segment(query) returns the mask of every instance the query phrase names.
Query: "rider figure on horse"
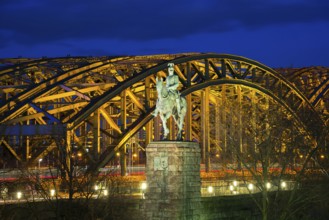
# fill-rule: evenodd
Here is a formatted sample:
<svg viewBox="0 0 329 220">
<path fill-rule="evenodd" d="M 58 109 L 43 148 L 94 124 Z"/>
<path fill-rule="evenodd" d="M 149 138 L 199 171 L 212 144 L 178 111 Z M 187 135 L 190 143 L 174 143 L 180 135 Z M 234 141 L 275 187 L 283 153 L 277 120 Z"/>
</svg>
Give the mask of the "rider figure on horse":
<svg viewBox="0 0 329 220">
<path fill-rule="evenodd" d="M 176 102 L 177 111 L 181 110 L 180 109 L 180 94 L 178 90 L 177 89 L 179 85 L 179 79 L 177 75 L 174 75 L 174 63 L 168 63 L 168 74 L 169 74 L 166 79 L 166 87 L 169 93 L 169 96 L 173 96 L 175 98 Z"/>
<path fill-rule="evenodd" d="M 169 130 L 166 124 L 168 119 L 172 116 L 173 117 L 178 129 L 177 133 L 176 140 L 182 140 L 182 133 L 184 118 L 186 114 L 187 108 L 187 103 L 185 98 L 181 96 L 177 89 L 179 85 L 179 77 L 176 75 L 174 75 L 174 63 L 168 63 L 168 75 L 165 84 L 162 78 L 158 79 L 156 76 L 156 87 L 158 98 L 156 103 L 156 107 L 152 114 L 155 118 L 159 114 L 162 121 L 163 131 L 163 135 L 162 139 L 166 140 L 169 133 Z"/>
</svg>

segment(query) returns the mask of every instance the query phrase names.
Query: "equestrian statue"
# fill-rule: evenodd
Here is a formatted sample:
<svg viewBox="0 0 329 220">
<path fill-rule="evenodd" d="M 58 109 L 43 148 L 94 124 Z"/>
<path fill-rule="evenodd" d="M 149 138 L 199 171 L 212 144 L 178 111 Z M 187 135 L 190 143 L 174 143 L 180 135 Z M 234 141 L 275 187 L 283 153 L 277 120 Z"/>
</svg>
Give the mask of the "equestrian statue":
<svg viewBox="0 0 329 220">
<path fill-rule="evenodd" d="M 182 132 L 183 124 L 187 109 L 186 98 L 182 97 L 177 89 L 179 85 L 179 80 L 178 76 L 174 74 L 174 63 L 168 63 L 168 74 L 165 85 L 162 78 L 156 78 L 156 86 L 158 97 L 156 104 L 156 108 L 152 115 L 156 116 L 159 114 L 162 121 L 163 129 L 164 131 L 163 140 L 166 140 L 169 132 L 167 125 L 167 121 L 172 115 L 178 128 L 177 137 L 176 135 L 176 140 L 182 140 Z"/>
</svg>

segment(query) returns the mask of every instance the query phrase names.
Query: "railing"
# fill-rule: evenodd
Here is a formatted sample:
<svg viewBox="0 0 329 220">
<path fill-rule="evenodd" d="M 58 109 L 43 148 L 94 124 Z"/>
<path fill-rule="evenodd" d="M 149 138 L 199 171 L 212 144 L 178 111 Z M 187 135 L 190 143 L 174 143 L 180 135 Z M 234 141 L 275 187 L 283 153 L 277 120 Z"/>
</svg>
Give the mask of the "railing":
<svg viewBox="0 0 329 220">
<path fill-rule="evenodd" d="M 201 184 L 201 197 L 224 196 L 231 196 L 235 195 L 259 193 L 266 188 L 267 191 L 286 190 L 292 190 L 295 186 L 296 182 L 287 180 L 275 181 L 270 181 L 262 185 L 258 185 L 254 180 L 242 181 L 244 180 L 224 179 L 202 179 Z M 92 191 L 84 194 L 92 194 L 92 198 L 99 198 L 111 196 L 118 196 L 137 197 L 144 198 L 145 184 L 145 178 L 138 178 L 134 181 L 119 180 L 121 181 L 110 181 L 111 184 L 103 182 L 97 183 Z M 68 198 L 68 192 L 57 189 L 54 191 L 45 192 L 41 193 L 36 190 L 30 190 L 25 187 L 20 187 L 20 189 L 8 189 L 6 185 L 1 185 L 0 190 L 0 202 L 15 202 L 28 199 L 39 200 L 52 198 L 53 199 L 57 197 L 50 193 L 54 193 L 61 198 Z M 13 182 L 22 176 L 22 171 L 18 170 L 12 170 L 2 169 L 0 172 L 0 183 L 9 182 Z M 43 179 L 47 179 L 48 177 L 57 178 L 58 174 L 57 169 L 51 169 L 37 169 L 27 170 L 31 177 L 38 176 Z M 100 170 L 100 175 L 105 176 L 120 175 L 120 167 L 112 167 Z M 139 175 L 144 173 L 145 168 L 140 166 L 128 167 L 128 175 Z M 80 193 L 74 194 L 79 198 Z M 142 177 L 142 175 L 136 177 Z"/>
<path fill-rule="evenodd" d="M 215 181 L 202 181 L 201 192 L 201 197 L 222 196 L 227 196 L 241 194 L 249 194 L 258 193 L 262 191 L 265 187 L 267 191 L 286 190 L 292 190 L 295 186 L 296 182 L 292 181 L 279 181 L 281 182 L 276 181 L 270 182 L 265 183 L 262 187 L 253 181 L 249 181 L 225 180 L 217 180 Z"/>
</svg>

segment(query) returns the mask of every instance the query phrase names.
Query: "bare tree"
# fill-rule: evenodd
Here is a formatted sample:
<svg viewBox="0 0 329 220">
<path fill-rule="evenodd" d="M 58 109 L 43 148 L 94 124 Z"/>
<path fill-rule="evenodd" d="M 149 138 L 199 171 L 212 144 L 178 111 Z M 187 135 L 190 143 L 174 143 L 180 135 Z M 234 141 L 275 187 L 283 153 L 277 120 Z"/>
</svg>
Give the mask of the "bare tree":
<svg viewBox="0 0 329 220">
<path fill-rule="evenodd" d="M 226 112 L 221 121 L 226 122 L 212 127 L 220 126 L 223 133 L 221 139 L 221 157 L 226 161 L 233 161 L 234 164 L 233 169 L 237 172 L 237 177 L 244 181 L 245 185 L 252 184 L 258 190 L 249 190 L 250 195 L 260 211 L 264 220 L 269 219 L 295 219 L 308 215 L 302 211 L 310 207 L 315 201 L 323 201 L 321 195 L 310 191 L 307 183 L 316 181 L 314 180 L 307 182 L 314 173 L 314 164 L 318 164 L 320 150 L 326 148 L 324 139 L 329 135 L 326 130 L 317 138 L 312 137 L 292 115 L 273 101 L 269 100 L 261 100 L 254 106 L 246 104 L 240 107 L 237 100 L 231 99 L 224 108 Z M 322 169 L 322 173 L 326 173 L 325 169 Z"/>
</svg>

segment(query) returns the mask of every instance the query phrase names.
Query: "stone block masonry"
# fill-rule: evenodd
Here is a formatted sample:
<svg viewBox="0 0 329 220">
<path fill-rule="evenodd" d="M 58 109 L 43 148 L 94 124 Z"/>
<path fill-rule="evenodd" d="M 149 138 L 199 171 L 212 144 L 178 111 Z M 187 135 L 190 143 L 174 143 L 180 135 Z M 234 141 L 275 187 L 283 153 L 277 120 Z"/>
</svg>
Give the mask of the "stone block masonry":
<svg viewBox="0 0 329 220">
<path fill-rule="evenodd" d="M 148 186 L 145 192 L 145 205 L 144 207 L 145 219 L 152 220 L 156 219 L 161 220 L 193 220 L 200 219 L 201 180 L 200 179 L 200 148 L 198 143 L 192 142 L 166 141 L 151 142 L 146 149 L 147 160 L 146 165 L 146 177 Z"/>
</svg>

